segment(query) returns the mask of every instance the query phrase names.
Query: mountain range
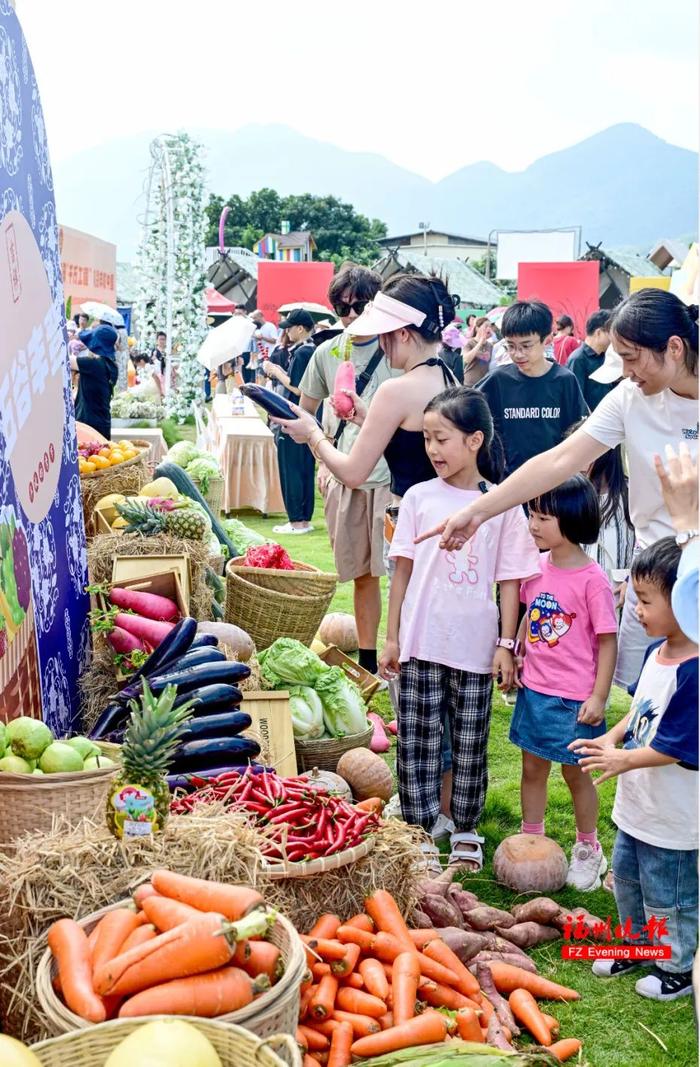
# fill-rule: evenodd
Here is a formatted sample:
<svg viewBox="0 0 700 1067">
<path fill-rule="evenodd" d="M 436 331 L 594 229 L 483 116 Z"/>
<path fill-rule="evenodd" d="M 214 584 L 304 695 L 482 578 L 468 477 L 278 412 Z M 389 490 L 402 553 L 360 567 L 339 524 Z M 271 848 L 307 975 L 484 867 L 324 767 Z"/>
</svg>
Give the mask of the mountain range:
<svg viewBox="0 0 700 1067">
<path fill-rule="evenodd" d="M 552 228 L 579 225 L 588 242 L 642 247 L 645 251 L 660 238 L 694 235 L 697 231 L 698 153 L 668 143 L 637 124 L 616 124 L 574 145 L 542 157 L 520 172 L 509 172 L 487 161 L 470 164 L 435 183 L 376 154 L 353 152 L 307 137 L 284 125 L 248 125 L 232 132 L 216 129 L 191 130 L 192 135 L 206 147 L 207 190 L 227 197 L 235 192 L 243 196 L 262 187 L 272 187 L 282 194 L 332 194 L 353 204 L 358 211 L 387 223 L 389 235 L 415 231 L 419 220 L 429 221 L 432 228 L 485 239 L 491 230 Z M 149 145 L 156 132 L 144 131 L 80 151 L 53 169 L 59 221 L 117 243 L 119 260 L 134 258 L 146 203 L 145 189 L 150 159 Z"/>
</svg>

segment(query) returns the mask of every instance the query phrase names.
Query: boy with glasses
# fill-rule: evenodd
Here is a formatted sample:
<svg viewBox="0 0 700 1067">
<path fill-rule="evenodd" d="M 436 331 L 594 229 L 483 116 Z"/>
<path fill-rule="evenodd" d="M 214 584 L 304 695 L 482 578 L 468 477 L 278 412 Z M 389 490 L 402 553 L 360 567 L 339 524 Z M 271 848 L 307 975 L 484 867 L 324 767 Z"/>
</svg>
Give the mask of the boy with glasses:
<svg viewBox="0 0 700 1067">
<path fill-rule="evenodd" d="M 512 362 L 497 368 L 477 385 L 486 396 L 496 429 L 502 440 L 506 457 L 506 474 L 510 475 L 528 460 L 560 443 L 564 439 L 567 428 L 589 412 L 575 376 L 567 369 L 546 359 L 545 351 L 552 338 L 552 313 L 541 301 L 519 301 L 506 310 L 501 327 L 507 353 Z"/>
</svg>

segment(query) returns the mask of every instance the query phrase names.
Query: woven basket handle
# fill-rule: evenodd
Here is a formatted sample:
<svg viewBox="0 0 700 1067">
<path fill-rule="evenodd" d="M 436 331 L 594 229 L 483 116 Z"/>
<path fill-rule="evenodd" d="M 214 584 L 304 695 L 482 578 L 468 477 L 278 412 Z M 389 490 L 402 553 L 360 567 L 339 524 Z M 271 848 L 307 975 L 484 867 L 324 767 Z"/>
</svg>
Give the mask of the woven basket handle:
<svg viewBox="0 0 700 1067">
<path fill-rule="evenodd" d="M 260 1051 L 264 1048 L 269 1048 L 273 1051 L 276 1051 L 276 1047 L 287 1051 L 290 1057 L 289 1062 L 292 1064 L 298 1063 L 300 1057 L 299 1048 L 294 1038 L 287 1034 L 277 1034 L 265 1039 L 260 1042 L 255 1054 L 257 1061 Z"/>
</svg>

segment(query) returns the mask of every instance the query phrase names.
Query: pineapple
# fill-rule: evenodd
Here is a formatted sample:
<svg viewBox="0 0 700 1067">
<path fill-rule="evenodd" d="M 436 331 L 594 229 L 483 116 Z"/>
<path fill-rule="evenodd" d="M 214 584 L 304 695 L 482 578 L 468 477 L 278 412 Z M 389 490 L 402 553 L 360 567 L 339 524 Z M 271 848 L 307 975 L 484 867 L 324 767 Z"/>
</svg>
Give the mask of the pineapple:
<svg viewBox="0 0 700 1067">
<path fill-rule="evenodd" d="M 140 706 L 133 700 L 130 705 L 132 711 L 121 752 L 122 770 L 113 782 L 107 802 L 106 814 L 109 830 L 118 838 L 148 836 L 163 829 L 169 813 L 170 791 L 165 777 L 182 733 L 190 717 L 191 701 L 177 708 L 172 708 L 178 693 L 176 686 L 168 685 L 157 697 L 153 694 L 144 678 Z"/>
<path fill-rule="evenodd" d="M 118 511 L 128 524 L 125 528 L 125 532 L 137 532 L 145 536 L 156 535 L 164 532 L 180 538 L 199 541 L 204 540 L 208 534 L 206 518 L 199 512 L 184 505 L 180 505 L 164 500 L 160 501 L 157 506 L 153 506 L 143 499 L 133 498 L 116 505 Z"/>
</svg>

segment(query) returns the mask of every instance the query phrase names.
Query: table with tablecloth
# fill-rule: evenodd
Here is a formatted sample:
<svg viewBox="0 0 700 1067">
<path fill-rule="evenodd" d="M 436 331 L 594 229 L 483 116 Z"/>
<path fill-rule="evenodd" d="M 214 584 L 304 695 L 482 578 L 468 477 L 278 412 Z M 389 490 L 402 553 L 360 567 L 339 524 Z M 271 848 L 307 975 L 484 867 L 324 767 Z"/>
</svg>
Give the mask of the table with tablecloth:
<svg viewBox="0 0 700 1067">
<path fill-rule="evenodd" d="M 156 427 L 117 427 L 113 425 L 111 429 L 111 441 L 116 442 L 127 440 L 133 441 L 137 440 L 147 442 L 150 446 L 149 461 L 154 467 L 158 465 L 164 457 L 167 451 L 167 445 L 161 429 Z"/>
<path fill-rule="evenodd" d="M 273 435 L 260 417 L 254 405 L 245 398 L 244 415 L 231 415 L 231 397 L 221 395 L 214 398 L 210 415 L 209 428 L 213 449 L 218 457 L 223 471 L 224 489 L 222 507 L 225 512 L 247 508 L 252 508 L 264 514 L 285 513 L 280 486 L 276 446 Z"/>
</svg>

